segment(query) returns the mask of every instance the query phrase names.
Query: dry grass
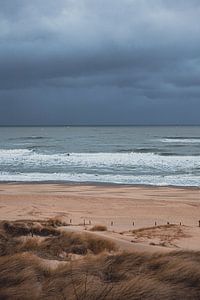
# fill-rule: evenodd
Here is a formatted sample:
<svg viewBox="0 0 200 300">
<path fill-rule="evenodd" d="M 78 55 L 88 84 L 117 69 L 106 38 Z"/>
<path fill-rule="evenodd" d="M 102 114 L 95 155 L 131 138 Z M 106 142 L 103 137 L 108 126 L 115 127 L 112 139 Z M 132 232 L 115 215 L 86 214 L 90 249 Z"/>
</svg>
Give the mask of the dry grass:
<svg viewBox="0 0 200 300">
<path fill-rule="evenodd" d="M 47 236 L 52 235 L 56 236 L 60 234 L 60 232 L 57 228 L 56 230 L 55 227 L 63 226 L 63 223 L 62 223 L 56 219 L 50 219 L 46 221 L 31 221 L 27 220 L 19 221 L 15 221 L 11 222 L 7 221 L 2 221 L 0 225 L 3 230 L 8 234 L 16 237 L 17 236 L 34 235 Z"/>
<path fill-rule="evenodd" d="M 43 271 L 39 264 L 38 258 L 30 255 L 22 254 L 18 255 L 10 256 L 0 257 L 0 299 L 22 299 L 20 300 L 28 299 L 32 300 L 33 299 L 39 299 L 42 291 L 42 287 L 40 281 L 42 278 Z"/>
<path fill-rule="evenodd" d="M 36 299 L 54 300 L 68 299 L 73 300 L 137 300 L 188 300 L 190 299 L 195 300 L 200 299 L 200 252 L 174 252 L 161 254 L 133 253 L 118 253 L 114 252 L 115 246 L 112 242 L 95 237 L 91 234 L 83 234 L 60 232 L 58 236 L 50 234 L 48 237 L 39 235 L 32 237 L 31 234 L 19 235 L 19 230 L 16 235 L 11 232 L 1 224 L 0 235 L 0 300 L 38 300 Z M 51 259 L 65 261 L 54 269 L 50 268 L 51 264 Z M 71 253 L 77 254 L 83 258 L 72 262 L 69 258 Z M 41 228 L 47 224 L 38 222 Z M 25 226 L 28 222 L 23 221 Z M 104 251 L 110 251 L 110 254 Z"/>
<path fill-rule="evenodd" d="M 50 237 L 45 239 L 41 241 L 35 240 L 28 240 L 20 247 L 20 251 L 28 251 L 26 250 L 32 251 L 42 258 L 62 260 L 68 259 L 69 253 L 81 255 L 85 255 L 89 253 L 94 254 L 98 254 L 102 252 L 106 251 L 110 252 L 116 250 L 115 244 L 111 241 L 95 237 L 88 234 L 79 234 L 71 232 L 67 233 L 63 232 L 62 234 L 57 237 Z"/>
<path fill-rule="evenodd" d="M 167 254 L 154 254 L 154 255 L 134 253 L 125 253 L 110 255 L 105 254 L 95 257 L 90 257 L 86 256 L 84 260 L 66 264 L 50 271 L 48 268 L 41 264 L 39 259 L 35 256 L 30 254 L 17 254 L 10 256 L 0 257 L 0 299 L 63 299 L 77 300 L 78 299 L 97 300 L 101 299 L 132 300 L 136 299 L 175 300 L 187 300 L 191 299 L 195 300 L 200 299 L 200 252 L 174 252 Z"/>
<path fill-rule="evenodd" d="M 67 226 L 68 224 L 61 219 L 63 218 L 57 217 L 52 217 L 54 218 L 50 218 L 47 220 L 47 224 L 50 226 L 54 227 Z"/>
<path fill-rule="evenodd" d="M 90 231 L 107 231 L 107 227 L 103 225 L 99 225 L 101 224 L 97 225 L 96 225 L 91 228 Z"/>
<path fill-rule="evenodd" d="M 173 242 L 181 238 L 188 237 L 188 236 L 185 232 L 185 226 L 183 226 L 172 224 L 168 224 L 170 225 L 163 225 L 151 227 L 144 228 L 133 230 L 131 232 L 135 239 L 140 240 L 157 240 L 159 245 L 168 246 L 176 246 Z M 150 243 L 154 244 L 153 242 Z"/>
<path fill-rule="evenodd" d="M 108 252 L 116 250 L 115 244 L 111 241 L 107 239 L 99 238 L 86 233 L 82 234 L 71 232 L 64 232 L 49 226 L 49 224 L 46 228 L 46 223 L 43 225 L 37 221 L 33 225 L 33 222 L 27 221 L 19 222 L 2 222 L 1 226 L 0 235 L 0 255 L 12 255 L 16 253 L 29 252 L 36 254 L 41 258 L 63 260 L 67 260 L 70 253 L 74 254 L 83 255 L 90 253 L 94 254 L 98 254 L 104 251 L 108 251 Z"/>
</svg>

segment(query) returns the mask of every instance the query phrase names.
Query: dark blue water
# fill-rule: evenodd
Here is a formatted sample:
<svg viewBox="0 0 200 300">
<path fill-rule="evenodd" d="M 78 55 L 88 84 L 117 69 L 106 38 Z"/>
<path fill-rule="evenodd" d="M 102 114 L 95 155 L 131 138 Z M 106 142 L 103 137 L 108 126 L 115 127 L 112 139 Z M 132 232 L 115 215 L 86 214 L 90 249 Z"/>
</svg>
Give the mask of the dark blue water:
<svg viewBox="0 0 200 300">
<path fill-rule="evenodd" d="M 193 186 L 200 186 L 200 127 L 132 127 L 0 127 L 0 181 L 58 181 L 93 182 L 164 185 Z"/>
</svg>

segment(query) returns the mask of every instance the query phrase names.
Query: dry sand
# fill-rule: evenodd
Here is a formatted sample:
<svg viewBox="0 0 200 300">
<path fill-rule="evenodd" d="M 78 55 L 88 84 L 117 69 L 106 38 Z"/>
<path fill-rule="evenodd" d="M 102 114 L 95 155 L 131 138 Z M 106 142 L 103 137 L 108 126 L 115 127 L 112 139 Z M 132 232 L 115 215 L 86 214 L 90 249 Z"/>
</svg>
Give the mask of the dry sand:
<svg viewBox="0 0 200 300">
<path fill-rule="evenodd" d="M 97 224 L 107 225 L 108 231 L 104 232 L 92 233 L 113 239 L 121 249 L 127 250 L 135 249 L 141 251 L 158 251 L 156 250 L 168 251 L 174 249 L 185 249 L 200 250 L 200 230 L 199 226 L 200 214 L 200 189 L 186 188 L 155 187 L 111 185 L 92 185 L 70 184 L 0 184 L 0 220 L 34 219 L 39 219 L 50 218 L 56 216 L 61 217 L 67 222 L 72 222 L 72 226 L 66 227 L 66 230 L 90 230 L 89 221 L 92 225 Z M 175 226 L 157 227 L 168 223 L 177 225 Z M 141 231 L 136 231 L 142 228 L 148 228 Z M 86 227 L 84 224 L 85 219 Z"/>
</svg>

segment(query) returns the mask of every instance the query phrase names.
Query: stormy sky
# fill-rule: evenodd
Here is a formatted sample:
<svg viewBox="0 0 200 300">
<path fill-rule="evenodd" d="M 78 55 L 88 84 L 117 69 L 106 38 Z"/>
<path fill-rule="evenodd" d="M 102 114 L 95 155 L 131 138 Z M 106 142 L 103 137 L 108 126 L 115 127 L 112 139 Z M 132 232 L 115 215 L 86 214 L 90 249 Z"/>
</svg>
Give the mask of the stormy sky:
<svg viewBox="0 0 200 300">
<path fill-rule="evenodd" d="M 105 124 L 144 124 L 200 124 L 200 0 L 58 0 L 0 0 L 0 125 L 18 125 Z"/>
</svg>

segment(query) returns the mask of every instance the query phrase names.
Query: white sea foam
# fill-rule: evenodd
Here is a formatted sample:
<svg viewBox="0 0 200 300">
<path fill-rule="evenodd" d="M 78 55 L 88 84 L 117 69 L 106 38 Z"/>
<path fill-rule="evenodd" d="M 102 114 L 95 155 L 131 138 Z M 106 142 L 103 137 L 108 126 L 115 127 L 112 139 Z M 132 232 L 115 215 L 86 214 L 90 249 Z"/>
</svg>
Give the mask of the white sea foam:
<svg viewBox="0 0 200 300">
<path fill-rule="evenodd" d="M 26 149 L 0 149 L 0 181 L 63 181 L 86 182 L 106 182 L 110 183 L 141 184 L 164 185 L 200 186 L 200 176 L 198 176 L 200 168 L 200 156 L 163 156 L 153 153 L 102 153 L 56 153 L 52 154 L 44 153 L 39 153 Z"/>
<path fill-rule="evenodd" d="M 119 167 L 140 168 L 145 168 L 156 169 L 161 171 L 180 170 L 184 169 L 185 170 L 189 169 L 200 168 L 200 156 L 175 156 L 171 155 L 167 156 L 162 156 L 157 154 L 151 153 L 83 153 L 47 154 L 37 153 L 33 151 L 25 149 L 21 149 L 11 150 L 0 149 L 0 165 L 18 165 L 23 164 L 28 167 L 35 166 L 41 167 L 52 166 L 65 166 L 78 167 L 89 168 L 100 167 L 104 168 L 108 167 L 121 168 Z"/>
<path fill-rule="evenodd" d="M 193 186 L 200 187 L 199 176 L 182 176 L 177 175 L 171 176 L 158 176 L 144 175 L 140 176 L 124 175 L 99 175 L 82 173 L 78 174 L 56 173 L 23 173 L 13 174 L 4 172 L 0 172 L 0 181 L 4 181 L 9 182 L 13 181 L 20 182 L 36 182 L 47 181 L 51 182 L 55 181 L 72 182 L 84 182 L 105 183 L 128 184 L 142 184 L 149 185 L 166 186 L 170 185 L 175 186 Z"/>
<path fill-rule="evenodd" d="M 0 158 L 19 157 L 23 155 L 27 155 L 31 153 L 31 150 L 25 149 L 0 149 Z"/>
<path fill-rule="evenodd" d="M 191 143 L 194 144 L 198 144 L 200 143 L 200 139 L 196 138 L 195 139 L 193 138 L 189 139 L 181 138 L 166 138 L 159 140 L 164 143 L 171 143 L 182 144 L 186 144 L 190 145 Z"/>
</svg>

